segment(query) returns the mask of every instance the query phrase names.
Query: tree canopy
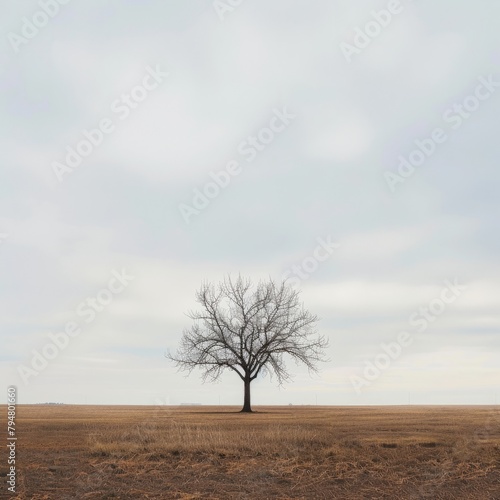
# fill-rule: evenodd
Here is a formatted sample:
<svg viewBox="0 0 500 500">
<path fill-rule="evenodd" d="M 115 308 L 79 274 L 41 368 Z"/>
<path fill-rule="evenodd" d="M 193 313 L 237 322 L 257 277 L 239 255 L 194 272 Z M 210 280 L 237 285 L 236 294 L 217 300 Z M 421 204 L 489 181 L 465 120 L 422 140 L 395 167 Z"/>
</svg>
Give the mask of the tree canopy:
<svg viewBox="0 0 500 500">
<path fill-rule="evenodd" d="M 217 380 L 226 369 L 236 373 L 244 383 L 244 403 L 242 411 L 251 413 L 250 384 L 260 374 L 269 373 L 276 376 L 280 385 L 292 378 L 286 363 L 286 357 L 306 366 L 312 372 L 318 371 L 318 362 L 325 361 L 324 350 L 328 344 L 327 340 L 316 332 L 317 317 L 305 309 L 299 298 L 299 292 L 284 281 L 277 283 L 272 280 L 260 281 L 255 287 L 250 279 L 245 279 L 240 276 L 234 280 L 229 276 L 218 284 L 204 283 L 195 295 L 201 309 L 189 312 L 187 316 L 193 320 L 192 326 L 184 330 L 178 351 L 174 354 L 167 353 L 167 357 L 175 362 L 180 369 L 190 371 L 198 367 L 202 369 L 203 380 Z"/>
</svg>

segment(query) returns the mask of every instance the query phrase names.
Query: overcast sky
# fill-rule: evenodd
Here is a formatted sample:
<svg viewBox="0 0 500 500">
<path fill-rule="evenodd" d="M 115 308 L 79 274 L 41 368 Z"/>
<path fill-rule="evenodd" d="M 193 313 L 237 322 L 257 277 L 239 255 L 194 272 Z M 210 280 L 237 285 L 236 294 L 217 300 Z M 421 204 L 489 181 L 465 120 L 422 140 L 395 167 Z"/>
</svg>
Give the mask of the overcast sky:
<svg viewBox="0 0 500 500">
<path fill-rule="evenodd" d="M 0 22 L 1 149 L 0 216 L 1 372 L 4 385 L 17 384 L 21 403 L 46 402 L 128 404 L 186 403 L 242 404 L 242 383 L 230 373 L 217 384 L 202 383 L 198 371 L 187 378 L 163 357 L 166 349 L 174 350 L 190 321 L 184 313 L 196 307 L 194 293 L 203 280 L 221 280 L 226 274 L 293 279 L 307 308 L 322 318 L 317 329 L 330 339 L 329 361 L 315 377 L 291 363 L 295 381 L 279 389 L 275 380 L 259 379 L 253 384 L 253 404 L 490 404 L 500 400 L 499 140 L 500 92 L 499 4 L 496 0 L 366 1 L 247 0 L 232 8 L 228 2 L 143 0 L 46 2 L 46 14 L 38 2 L 5 1 Z"/>
</svg>

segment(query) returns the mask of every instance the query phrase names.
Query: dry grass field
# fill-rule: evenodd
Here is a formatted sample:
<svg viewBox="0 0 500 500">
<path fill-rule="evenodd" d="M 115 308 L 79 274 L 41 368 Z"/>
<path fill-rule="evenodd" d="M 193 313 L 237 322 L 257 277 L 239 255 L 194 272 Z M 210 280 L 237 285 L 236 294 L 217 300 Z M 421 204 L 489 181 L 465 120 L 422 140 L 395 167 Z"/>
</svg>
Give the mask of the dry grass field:
<svg viewBox="0 0 500 500">
<path fill-rule="evenodd" d="M 41 406 L 19 405 L 17 411 L 19 477 L 17 499 L 140 499 L 157 498 L 190 500 L 199 499 L 466 499 L 500 499 L 500 407 L 256 407 L 254 414 L 239 414 L 236 407 Z M 5 453 L 0 468 L 4 479 L 7 469 Z M 2 406 L 2 422 L 6 422 L 5 406 Z M 2 498 L 8 496 L 3 479 Z"/>
</svg>

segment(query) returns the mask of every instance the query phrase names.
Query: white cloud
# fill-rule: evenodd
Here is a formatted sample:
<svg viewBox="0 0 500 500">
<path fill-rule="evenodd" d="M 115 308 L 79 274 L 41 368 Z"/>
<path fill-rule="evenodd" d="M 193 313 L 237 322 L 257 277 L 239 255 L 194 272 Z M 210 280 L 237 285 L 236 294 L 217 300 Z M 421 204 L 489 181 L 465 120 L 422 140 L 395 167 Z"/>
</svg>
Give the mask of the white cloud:
<svg viewBox="0 0 500 500">
<path fill-rule="evenodd" d="M 113 269 L 125 269 L 136 278 L 114 302 L 22 396 L 27 401 L 50 400 L 151 403 L 152 395 L 169 393 L 175 402 L 188 399 L 217 403 L 212 386 L 201 386 L 197 375 L 187 380 L 163 362 L 163 348 L 175 346 L 182 328 L 190 324 L 184 313 L 195 306 L 194 293 L 203 279 L 217 281 L 229 271 L 265 278 L 306 257 L 315 238 L 331 233 L 342 245 L 302 286 L 305 306 L 323 317 L 319 328 L 332 339 L 331 360 L 319 377 L 311 379 L 298 368 L 296 383 L 281 393 L 267 380 L 259 381 L 257 400 L 284 403 L 314 402 L 314 391 L 327 403 L 401 402 L 399 392 L 420 391 L 424 402 L 445 397 L 433 383 L 437 375 L 443 390 L 455 390 L 457 400 L 473 403 L 480 388 L 490 392 L 498 376 L 499 282 L 496 221 L 497 145 L 491 131 L 495 129 L 498 100 L 488 101 L 488 112 L 478 114 L 413 177 L 395 197 L 388 192 L 382 173 L 425 130 L 432 131 L 444 108 L 483 73 L 481 53 L 491 55 L 500 38 L 494 22 L 500 8 L 491 6 L 486 14 L 472 4 L 459 8 L 450 0 L 436 6 L 414 1 L 350 65 L 343 56 L 338 43 L 351 40 L 354 28 L 370 21 L 372 8 L 344 0 L 311 5 L 301 2 L 245 3 L 221 24 L 211 6 L 161 3 L 149 10 L 129 2 L 119 17 L 103 17 L 101 4 L 93 0 L 69 9 L 63 23 L 52 22 L 18 54 L 2 54 L 2 153 L 5 166 L 0 185 L 0 231 L 10 234 L 0 247 L 3 340 L 10 346 L 2 364 L 2 378 L 16 377 L 12 358 L 24 359 L 54 331 L 75 315 L 75 306 L 105 286 Z M 440 294 L 444 280 L 457 275 L 469 288 L 363 400 L 351 393 L 345 379 L 361 360 L 408 325 L 408 315 Z M 238 159 L 237 144 L 267 124 L 273 108 L 285 106 L 297 116 L 292 127 L 259 157 L 196 223 L 186 227 L 175 205 L 231 159 Z M 113 117 L 118 129 L 60 185 L 50 165 L 64 158 L 66 146 L 75 146 L 85 128 L 95 127 L 102 117 Z M 111 103 L 140 82 L 146 67 L 158 64 L 172 74 L 123 122 L 110 110 Z M 229 376 L 217 390 L 227 402 L 240 403 L 241 386 Z M 7 31 L 19 28 L 27 7 L 16 3 L 2 22 Z M 450 11 L 455 26 L 449 29 Z M 102 391 L 94 391 L 104 379 Z"/>
<path fill-rule="evenodd" d="M 368 119 L 361 114 L 354 113 L 350 115 L 346 115 L 342 112 L 342 119 L 339 119 L 337 111 L 332 110 L 329 122 L 324 124 L 309 125 L 307 131 L 310 138 L 308 153 L 311 157 L 336 163 L 349 163 L 358 160 L 363 157 L 372 143 L 374 134 L 373 128 Z"/>
</svg>

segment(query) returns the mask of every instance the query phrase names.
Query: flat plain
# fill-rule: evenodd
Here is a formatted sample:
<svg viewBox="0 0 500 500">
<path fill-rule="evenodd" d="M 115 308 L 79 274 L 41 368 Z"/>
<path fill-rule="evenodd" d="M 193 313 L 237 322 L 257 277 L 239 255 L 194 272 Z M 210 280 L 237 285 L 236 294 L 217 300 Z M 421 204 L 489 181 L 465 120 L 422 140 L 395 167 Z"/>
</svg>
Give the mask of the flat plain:
<svg viewBox="0 0 500 500">
<path fill-rule="evenodd" d="M 453 406 L 327 407 L 309 406 L 255 407 L 253 414 L 240 414 L 237 407 L 17 405 L 17 494 L 9 496 L 3 479 L 1 497 L 17 499 L 224 499 L 481 499 L 500 499 L 500 406 Z M 0 472 L 5 479 L 8 459 L 3 451 Z M 6 406 L 1 406 L 2 422 L 6 422 Z"/>
</svg>

